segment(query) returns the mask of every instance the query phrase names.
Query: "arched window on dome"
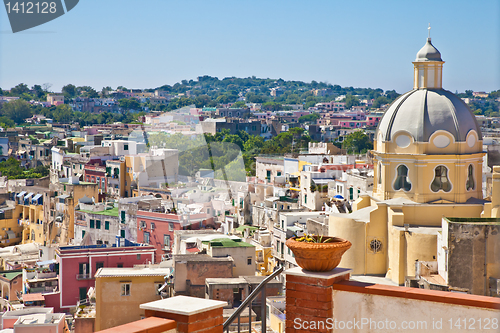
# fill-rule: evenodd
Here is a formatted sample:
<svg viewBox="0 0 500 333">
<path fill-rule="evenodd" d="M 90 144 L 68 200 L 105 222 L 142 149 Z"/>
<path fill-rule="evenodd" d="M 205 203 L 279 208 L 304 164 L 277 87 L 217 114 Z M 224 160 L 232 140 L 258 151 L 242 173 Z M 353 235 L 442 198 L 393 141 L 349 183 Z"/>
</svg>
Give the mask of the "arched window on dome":
<svg viewBox="0 0 500 333">
<path fill-rule="evenodd" d="M 441 165 L 435 168 L 435 177 L 432 183 L 431 184 L 431 189 L 433 192 L 437 192 L 440 190 L 444 190 L 442 191 L 447 192 L 451 191 L 452 185 L 448 178 L 448 170 L 445 166 Z"/>
<path fill-rule="evenodd" d="M 399 165 L 397 168 L 397 175 L 396 179 L 394 183 L 394 189 L 397 191 L 401 189 L 405 190 L 406 191 L 410 191 L 412 185 L 408 177 L 408 167 L 405 165 Z"/>
<path fill-rule="evenodd" d="M 473 190 L 475 189 L 474 172 L 473 166 L 471 163 L 468 168 L 468 176 L 466 184 L 466 188 L 469 192 L 469 190 Z"/>
</svg>

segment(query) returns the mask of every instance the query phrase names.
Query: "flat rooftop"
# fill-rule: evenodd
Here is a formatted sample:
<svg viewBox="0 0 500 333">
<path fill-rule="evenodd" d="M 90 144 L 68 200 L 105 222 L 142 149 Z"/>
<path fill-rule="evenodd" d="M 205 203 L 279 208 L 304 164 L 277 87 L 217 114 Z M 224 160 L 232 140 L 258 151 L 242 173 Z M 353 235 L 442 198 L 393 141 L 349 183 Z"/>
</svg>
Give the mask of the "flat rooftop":
<svg viewBox="0 0 500 333">
<path fill-rule="evenodd" d="M 157 268 L 141 267 L 139 268 L 103 268 L 99 269 L 95 275 L 95 277 L 117 277 L 138 276 L 165 276 L 171 274 L 171 268 Z"/>
</svg>

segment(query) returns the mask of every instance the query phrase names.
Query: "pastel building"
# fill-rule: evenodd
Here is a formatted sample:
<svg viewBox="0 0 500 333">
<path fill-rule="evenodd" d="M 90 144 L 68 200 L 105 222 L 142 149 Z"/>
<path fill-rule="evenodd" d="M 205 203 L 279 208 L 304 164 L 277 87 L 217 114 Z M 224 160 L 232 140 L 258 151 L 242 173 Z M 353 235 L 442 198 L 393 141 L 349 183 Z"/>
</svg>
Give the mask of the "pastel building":
<svg viewBox="0 0 500 333">
<path fill-rule="evenodd" d="M 45 296 L 46 305 L 68 312 L 70 308 L 76 306 L 79 300 L 87 299 L 87 293 L 90 287 L 95 287 L 94 275 L 99 268 L 108 267 L 132 267 L 139 264 L 154 263 L 154 257 L 155 249 L 151 246 L 143 246 L 107 247 L 104 245 L 92 245 L 88 246 L 62 246 L 56 252 L 56 260 L 59 264 L 59 291 L 56 295 L 59 297 L 49 297 Z"/>
</svg>

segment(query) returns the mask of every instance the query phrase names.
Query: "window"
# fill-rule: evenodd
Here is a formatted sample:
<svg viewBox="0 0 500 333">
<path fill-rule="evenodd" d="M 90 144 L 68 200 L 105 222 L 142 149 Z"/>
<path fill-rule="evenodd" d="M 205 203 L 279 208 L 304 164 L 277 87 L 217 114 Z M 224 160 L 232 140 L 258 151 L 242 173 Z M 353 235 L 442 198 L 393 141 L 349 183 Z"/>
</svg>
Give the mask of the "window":
<svg viewBox="0 0 500 333">
<path fill-rule="evenodd" d="M 109 224 L 110 222 L 109 221 L 105 221 L 105 230 L 109 230 Z"/>
<path fill-rule="evenodd" d="M 82 230 L 82 240 L 84 238 L 85 234 L 85 230 Z"/>
<path fill-rule="evenodd" d="M 382 169 L 382 164 L 379 162 L 377 166 L 377 181 L 380 186 L 382 183 L 382 172 L 381 167 Z"/>
<path fill-rule="evenodd" d="M 160 289 L 163 285 L 163 283 L 157 282 L 154 283 L 156 294 L 156 295 L 160 295 L 161 294 Z"/>
<path fill-rule="evenodd" d="M 91 219 L 90 220 L 90 228 L 94 228 L 95 226 L 95 220 Z"/>
<path fill-rule="evenodd" d="M 128 144 L 124 144 L 124 150 L 128 151 L 129 149 Z"/>
<path fill-rule="evenodd" d="M 125 238 L 125 230 L 123 229 L 121 230 L 120 231 L 120 236 L 121 238 Z"/>
<path fill-rule="evenodd" d="M 279 254 L 281 246 L 280 245 L 281 242 L 279 241 L 277 241 L 277 251 Z"/>
<path fill-rule="evenodd" d="M 174 226 L 173 223 L 169 223 L 169 231 L 173 231 L 174 230 Z M 220 213 L 219 214 L 220 216 Z"/>
<path fill-rule="evenodd" d="M 89 265 L 86 263 L 79 263 L 79 275 L 84 275 L 89 274 Z"/>
<path fill-rule="evenodd" d="M 103 268 L 104 266 L 104 262 L 96 262 L 95 268 L 96 266 L 96 273 L 99 268 Z"/>
<path fill-rule="evenodd" d="M 121 286 L 121 296 L 130 296 L 130 290 L 131 284 L 129 283 L 122 283 Z"/>
<path fill-rule="evenodd" d="M 145 230 L 143 237 L 144 241 L 145 242 L 143 243 L 150 244 L 150 236 L 149 232 L 147 232 Z"/>
<path fill-rule="evenodd" d="M 433 192 L 437 192 L 440 190 L 444 190 L 442 191 L 447 192 L 451 191 L 452 186 L 450 181 L 449 181 L 447 173 L 448 173 L 448 169 L 445 166 L 441 165 L 435 168 L 435 177 L 432 183 L 431 184 L 431 189 Z"/>
<path fill-rule="evenodd" d="M 164 248 L 170 248 L 170 235 L 164 235 Z"/>
<path fill-rule="evenodd" d="M 101 221 L 100 220 L 96 220 L 96 229 L 101 229 Z"/>
<path fill-rule="evenodd" d="M 137 260 L 140 260 L 141 258 L 141 254 L 137 254 L 136 257 Z"/>
<path fill-rule="evenodd" d="M 247 265 L 251 265 L 252 263 L 252 257 L 248 257 L 247 260 Z"/>
<path fill-rule="evenodd" d="M 304 203 L 307 204 L 307 195 L 304 195 Z"/>
<path fill-rule="evenodd" d="M 468 176 L 466 184 L 466 189 L 469 190 L 473 190 L 475 189 L 474 174 L 473 166 L 471 163 L 468 168 Z"/>
<path fill-rule="evenodd" d="M 125 211 L 121 211 L 121 219 L 122 223 L 125 223 Z"/>
<path fill-rule="evenodd" d="M 282 172 L 281 171 L 277 171 L 277 175 L 278 177 L 282 175 Z"/>
<path fill-rule="evenodd" d="M 405 165 L 399 165 L 397 168 L 397 175 L 396 179 L 394 183 L 394 189 L 397 191 L 401 189 L 405 191 L 410 191 L 411 187 L 411 182 L 409 182 L 408 173 L 409 171 L 407 166 Z"/>
<path fill-rule="evenodd" d="M 117 263 L 117 268 L 123 268 L 123 263 Z"/>
</svg>

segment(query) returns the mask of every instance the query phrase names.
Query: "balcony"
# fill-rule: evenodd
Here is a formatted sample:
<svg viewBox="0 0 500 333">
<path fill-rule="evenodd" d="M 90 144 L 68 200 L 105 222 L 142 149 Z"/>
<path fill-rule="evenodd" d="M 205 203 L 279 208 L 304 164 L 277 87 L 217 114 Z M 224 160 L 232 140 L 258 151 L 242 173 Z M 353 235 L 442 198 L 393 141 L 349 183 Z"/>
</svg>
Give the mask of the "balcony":
<svg viewBox="0 0 500 333">
<path fill-rule="evenodd" d="M 88 274 L 76 274 L 76 280 L 83 280 L 94 279 L 94 277 L 92 275 Z"/>
<path fill-rule="evenodd" d="M 279 252 L 275 249 L 273 247 L 272 251 L 272 255 L 277 258 L 280 259 L 284 260 L 282 259 L 284 259 L 284 254 L 280 252 Z"/>
</svg>

